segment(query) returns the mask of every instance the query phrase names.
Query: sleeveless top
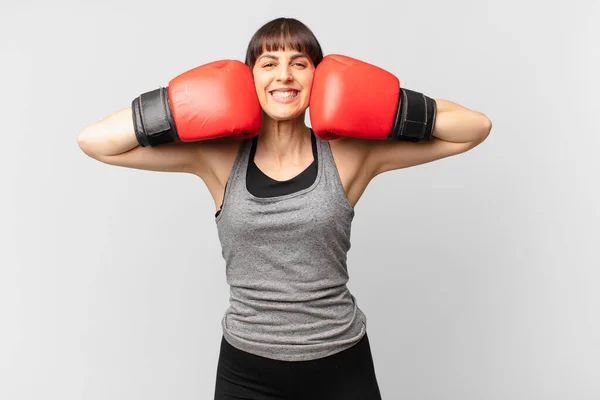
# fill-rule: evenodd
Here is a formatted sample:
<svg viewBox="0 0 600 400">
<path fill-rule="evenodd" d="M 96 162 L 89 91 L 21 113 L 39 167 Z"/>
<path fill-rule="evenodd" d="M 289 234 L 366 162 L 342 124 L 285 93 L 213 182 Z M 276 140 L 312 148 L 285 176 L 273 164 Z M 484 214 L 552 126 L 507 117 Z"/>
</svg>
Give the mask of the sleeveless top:
<svg viewBox="0 0 600 400">
<path fill-rule="evenodd" d="M 226 267 L 226 280 L 230 287 L 229 306 L 221 322 L 224 337 L 229 344 L 243 351 L 267 358 L 285 361 L 303 361 L 321 358 L 343 351 L 358 343 L 366 333 L 367 318 L 346 286 L 349 279 L 346 262 L 354 210 L 349 203 L 340 180 L 328 141 L 317 138 L 311 130 L 314 160 L 308 168 L 293 179 L 283 182 L 275 181 L 261 172 L 253 162 L 257 138 L 243 139 L 227 182 L 222 206 L 215 219 Z M 303 180 L 306 185 L 295 191 L 286 193 L 285 184 L 301 184 Z M 314 172 L 312 183 L 306 179 Z"/>
</svg>

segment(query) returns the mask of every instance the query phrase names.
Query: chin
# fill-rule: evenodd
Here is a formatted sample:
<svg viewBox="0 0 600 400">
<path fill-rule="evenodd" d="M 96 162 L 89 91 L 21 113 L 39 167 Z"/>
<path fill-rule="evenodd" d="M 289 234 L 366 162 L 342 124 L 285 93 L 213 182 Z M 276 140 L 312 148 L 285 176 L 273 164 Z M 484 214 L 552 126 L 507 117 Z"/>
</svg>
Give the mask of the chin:
<svg viewBox="0 0 600 400">
<path fill-rule="evenodd" d="M 275 121 L 291 121 L 303 116 L 305 110 L 296 111 L 289 113 L 291 112 L 270 112 L 265 110 L 265 114 L 271 119 Z"/>
</svg>

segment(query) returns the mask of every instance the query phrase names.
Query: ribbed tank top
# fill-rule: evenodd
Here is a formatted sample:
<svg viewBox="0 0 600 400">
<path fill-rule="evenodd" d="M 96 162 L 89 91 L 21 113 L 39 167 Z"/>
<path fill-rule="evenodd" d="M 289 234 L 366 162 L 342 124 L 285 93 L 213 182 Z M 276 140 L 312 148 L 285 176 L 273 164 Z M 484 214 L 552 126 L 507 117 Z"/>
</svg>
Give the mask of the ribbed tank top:
<svg viewBox="0 0 600 400">
<path fill-rule="evenodd" d="M 349 279 L 346 262 L 354 211 L 348 201 L 341 183 L 328 141 L 316 138 L 316 177 L 311 185 L 292 193 L 268 197 L 258 197 L 248 189 L 247 174 L 253 151 L 253 139 L 243 139 L 227 182 L 222 208 L 215 219 L 226 267 L 226 280 L 230 287 L 229 306 L 222 320 L 223 337 L 233 346 L 241 350 L 267 358 L 288 361 L 302 361 L 322 358 L 342 351 L 358 343 L 366 331 L 367 318 L 346 286 Z"/>
</svg>

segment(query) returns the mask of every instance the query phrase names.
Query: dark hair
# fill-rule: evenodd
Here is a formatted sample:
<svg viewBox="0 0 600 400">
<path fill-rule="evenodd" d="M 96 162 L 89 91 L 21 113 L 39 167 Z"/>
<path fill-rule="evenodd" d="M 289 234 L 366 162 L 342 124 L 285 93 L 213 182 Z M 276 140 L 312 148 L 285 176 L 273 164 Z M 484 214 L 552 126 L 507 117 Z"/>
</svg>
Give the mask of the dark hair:
<svg viewBox="0 0 600 400">
<path fill-rule="evenodd" d="M 315 67 L 320 63 L 323 57 L 323 53 L 320 44 L 311 30 L 304 23 L 292 18 L 277 18 L 265 24 L 253 35 L 247 48 L 245 63 L 252 69 L 258 57 L 265 51 L 274 51 L 292 49 L 305 54 L 310 58 Z"/>
</svg>

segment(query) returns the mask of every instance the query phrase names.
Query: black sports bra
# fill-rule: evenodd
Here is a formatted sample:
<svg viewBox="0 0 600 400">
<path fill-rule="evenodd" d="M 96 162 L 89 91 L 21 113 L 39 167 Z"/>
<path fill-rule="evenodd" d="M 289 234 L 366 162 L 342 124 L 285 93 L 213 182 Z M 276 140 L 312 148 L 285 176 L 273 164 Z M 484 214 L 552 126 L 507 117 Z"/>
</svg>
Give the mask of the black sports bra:
<svg viewBox="0 0 600 400">
<path fill-rule="evenodd" d="M 254 162 L 258 137 L 253 137 L 252 142 L 247 169 L 246 180 L 246 185 L 248 190 L 253 196 L 265 198 L 279 196 L 293 193 L 302 190 L 311 186 L 316 178 L 318 169 L 318 159 L 317 152 L 316 137 L 311 128 L 311 138 L 313 157 L 313 161 L 307 168 L 291 179 L 283 181 L 278 181 L 271 178 L 265 174 L 258 168 Z M 215 215 L 215 219 L 221 211 L 223 204 L 221 204 L 220 208 Z"/>
</svg>

